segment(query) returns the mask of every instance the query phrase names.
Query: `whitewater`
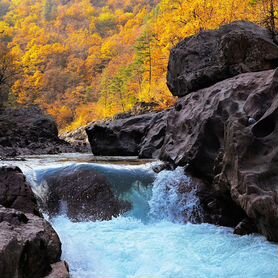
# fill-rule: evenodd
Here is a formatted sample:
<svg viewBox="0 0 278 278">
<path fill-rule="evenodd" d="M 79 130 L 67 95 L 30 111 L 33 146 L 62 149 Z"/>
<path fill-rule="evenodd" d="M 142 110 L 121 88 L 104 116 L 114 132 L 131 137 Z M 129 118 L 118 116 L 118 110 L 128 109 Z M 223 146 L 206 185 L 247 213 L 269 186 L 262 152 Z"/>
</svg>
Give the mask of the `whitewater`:
<svg viewBox="0 0 278 278">
<path fill-rule="evenodd" d="M 62 242 L 62 258 L 67 261 L 73 278 L 222 278 L 226 277 L 239 278 L 273 278 L 278 277 L 278 245 L 268 242 L 263 236 L 253 235 L 241 237 L 233 234 L 232 229 L 206 224 L 193 224 L 196 216 L 200 218 L 202 213 L 199 205 L 199 201 L 195 194 L 194 188 L 185 193 L 178 192 L 177 185 L 181 183 L 188 184 L 192 188 L 191 180 L 184 174 L 183 169 L 178 168 L 174 171 L 163 171 L 156 175 L 152 170 L 154 162 L 140 162 L 124 158 L 93 160 L 91 156 L 73 155 L 50 156 L 30 157 L 23 161 L 6 162 L 6 164 L 17 165 L 22 169 L 34 191 L 42 198 L 47 195 L 47 185 L 44 178 L 48 175 L 52 175 L 67 167 L 73 170 L 77 170 L 81 167 L 88 167 L 105 175 L 110 182 L 116 195 L 120 198 L 132 203 L 132 210 L 126 214 L 108 221 L 84 222 L 72 222 L 63 211 L 56 217 L 49 220 L 57 231 Z M 188 224 L 183 224 L 184 220 L 188 220 Z"/>
</svg>

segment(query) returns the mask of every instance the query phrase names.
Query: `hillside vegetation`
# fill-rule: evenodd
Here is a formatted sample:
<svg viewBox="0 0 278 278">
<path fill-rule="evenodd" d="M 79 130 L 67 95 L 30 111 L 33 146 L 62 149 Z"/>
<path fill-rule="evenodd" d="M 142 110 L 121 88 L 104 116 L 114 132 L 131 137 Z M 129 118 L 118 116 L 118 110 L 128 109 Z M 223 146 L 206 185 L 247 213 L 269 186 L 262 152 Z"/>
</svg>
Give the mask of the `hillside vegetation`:
<svg viewBox="0 0 278 278">
<path fill-rule="evenodd" d="M 221 25 L 237 20 L 248 20 L 265 26 L 272 30 L 277 19 L 277 0 L 118 0 L 0 0 L 0 103 L 7 105 L 38 105 L 54 117 L 61 128 L 73 129 L 92 121 L 109 118 L 119 113 L 128 112 L 137 102 L 156 102 L 162 110 L 175 102 L 166 85 L 166 75 L 169 52 L 180 40 L 204 30 L 217 28 Z"/>
</svg>

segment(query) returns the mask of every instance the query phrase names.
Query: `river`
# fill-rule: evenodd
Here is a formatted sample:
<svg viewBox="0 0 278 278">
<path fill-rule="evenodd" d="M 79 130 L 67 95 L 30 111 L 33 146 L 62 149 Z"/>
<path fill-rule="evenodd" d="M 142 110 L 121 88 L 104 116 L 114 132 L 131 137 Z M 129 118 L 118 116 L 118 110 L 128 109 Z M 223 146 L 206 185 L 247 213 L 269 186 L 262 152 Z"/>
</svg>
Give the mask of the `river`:
<svg viewBox="0 0 278 278">
<path fill-rule="evenodd" d="M 232 229 L 205 224 L 183 224 L 181 220 L 185 217 L 193 223 L 196 216 L 201 217 L 201 211 L 194 190 L 190 190 L 185 196 L 180 194 L 176 185 L 181 182 L 190 184 L 190 180 L 179 167 L 174 172 L 164 171 L 156 175 L 151 168 L 159 162 L 149 161 L 139 161 L 134 158 L 98 158 L 91 155 L 69 154 L 65 155 L 25 157 L 25 161 L 9 161 L 0 163 L 19 166 L 25 174 L 35 193 L 44 199 L 47 194 L 47 186 L 45 178 L 67 168 L 75 170 L 79 167 L 86 167 L 105 175 L 110 182 L 115 193 L 119 197 L 132 203 L 132 210 L 125 214 L 109 221 L 84 222 L 71 222 L 63 211 L 58 216 L 49 219 L 61 238 L 63 251 L 62 258 L 69 263 L 72 278 L 222 278 L 226 277 L 239 278 L 273 278 L 278 277 L 278 246 L 267 241 L 264 237 L 257 235 L 245 236 L 241 237 L 233 234 Z"/>
</svg>

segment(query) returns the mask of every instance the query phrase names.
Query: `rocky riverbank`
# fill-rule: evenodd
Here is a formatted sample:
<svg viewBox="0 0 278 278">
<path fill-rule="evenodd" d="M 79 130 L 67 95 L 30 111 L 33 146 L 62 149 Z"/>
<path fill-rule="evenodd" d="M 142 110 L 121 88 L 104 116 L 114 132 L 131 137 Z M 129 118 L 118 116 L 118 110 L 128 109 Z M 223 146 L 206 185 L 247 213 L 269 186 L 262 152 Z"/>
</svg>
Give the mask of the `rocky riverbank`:
<svg viewBox="0 0 278 278">
<path fill-rule="evenodd" d="M 58 129 L 55 122 L 52 118 L 44 114 L 39 108 L 34 107 L 30 108 L 4 109 L 0 109 L 0 157 L 13 157 L 21 155 L 52 154 L 71 152 L 79 152 L 83 150 L 82 146 L 71 145 L 70 143 L 63 140 L 58 137 Z"/>
<path fill-rule="evenodd" d="M 174 108 L 164 112 L 146 114 L 113 121 L 93 124 L 86 129 L 93 153 L 100 155 L 135 155 L 146 158 L 158 158 L 166 162 L 168 167 L 185 166 L 188 173 L 202 180 L 205 186 L 200 187 L 199 194 L 203 207 L 208 214 L 207 222 L 235 227 L 235 232 L 241 234 L 258 231 L 266 236 L 269 240 L 278 241 L 278 163 L 277 141 L 278 93 L 278 47 L 273 41 L 272 36 L 267 30 L 248 22 L 236 22 L 214 31 L 203 32 L 180 43 L 171 52 L 167 81 L 171 92 L 180 98 Z"/>
<path fill-rule="evenodd" d="M 6 278 L 14 277 L 21 278 L 69 278 L 68 265 L 60 259 L 61 255 L 61 243 L 57 234 L 48 222 L 44 219 L 39 211 L 36 199 L 30 187 L 26 184 L 24 176 L 19 168 L 15 167 L 1 167 L 0 170 L 0 269 L 1 277 Z"/>
</svg>

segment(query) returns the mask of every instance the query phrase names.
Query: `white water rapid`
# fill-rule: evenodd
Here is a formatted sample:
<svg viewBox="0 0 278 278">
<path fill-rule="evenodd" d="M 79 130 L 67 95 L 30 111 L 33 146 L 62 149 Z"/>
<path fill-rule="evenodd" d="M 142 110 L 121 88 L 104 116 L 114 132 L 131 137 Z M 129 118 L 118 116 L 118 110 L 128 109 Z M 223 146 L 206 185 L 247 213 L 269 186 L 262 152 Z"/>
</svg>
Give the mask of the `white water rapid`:
<svg viewBox="0 0 278 278">
<path fill-rule="evenodd" d="M 88 167 L 105 175 L 110 182 L 116 195 L 131 202 L 133 206 L 132 211 L 110 221 L 84 222 L 72 222 L 66 216 L 62 214 L 50 220 L 62 240 L 63 257 L 69 264 L 72 278 L 229 278 L 273 278 L 278 277 L 278 245 L 267 242 L 263 236 L 253 235 L 240 237 L 232 234 L 232 229 L 205 224 L 181 224 L 186 220 L 194 221 L 195 217 L 201 217 L 198 198 L 196 197 L 194 187 L 189 179 L 180 168 L 172 172 L 164 171 L 156 175 L 152 170 L 152 163 L 148 162 L 141 164 L 135 161 L 118 159 L 112 163 L 108 161 L 91 161 L 91 157 L 79 156 L 63 156 L 49 157 L 44 156 L 35 158 L 29 158 L 25 161 L 6 162 L 6 164 L 18 165 L 26 175 L 34 190 L 43 198 L 47 193 L 47 185 L 44 180 L 47 175 L 51 175 L 66 167 L 70 167 L 73 171 L 81 167 Z M 180 190 L 178 184 L 182 184 L 189 190 Z"/>
</svg>

